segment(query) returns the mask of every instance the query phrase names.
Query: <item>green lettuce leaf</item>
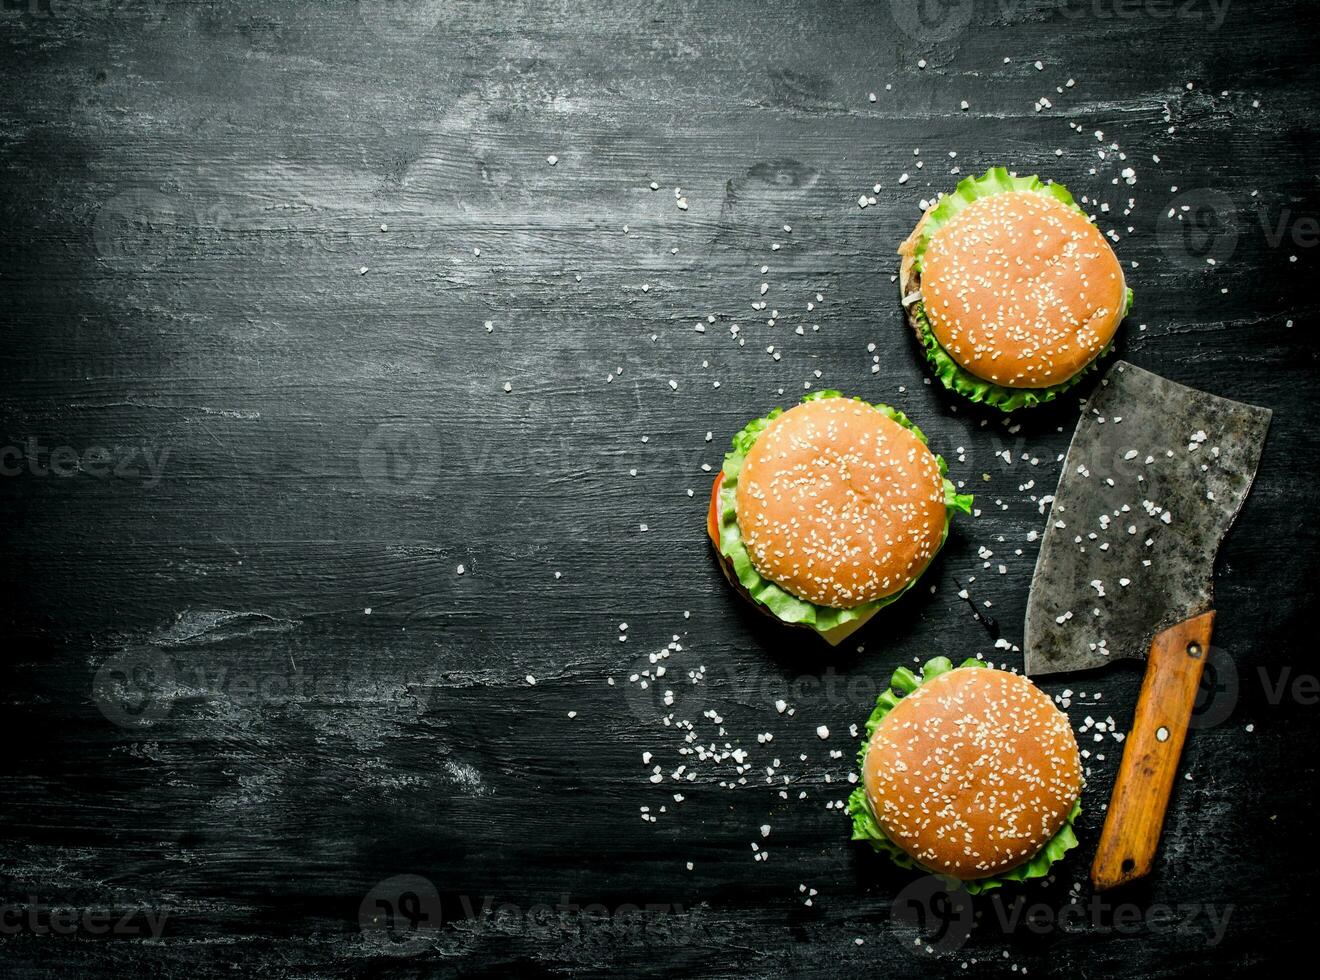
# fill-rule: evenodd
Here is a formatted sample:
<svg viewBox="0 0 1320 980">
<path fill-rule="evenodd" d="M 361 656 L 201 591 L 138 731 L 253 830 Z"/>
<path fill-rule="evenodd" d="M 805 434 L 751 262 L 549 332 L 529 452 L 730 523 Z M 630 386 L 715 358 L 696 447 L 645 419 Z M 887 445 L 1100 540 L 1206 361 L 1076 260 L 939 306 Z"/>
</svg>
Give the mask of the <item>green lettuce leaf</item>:
<svg viewBox="0 0 1320 980">
<path fill-rule="evenodd" d="M 1097 371 L 1102 361 L 1113 349 L 1112 342 L 1074 375 L 1062 382 L 1045 388 L 1010 388 L 980 378 L 965 369 L 952 358 L 934 336 L 921 301 L 917 299 L 912 307 L 911 313 L 918 326 L 918 336 L 925 358 L 945 388 L 956 392 L 974 402 L 989 405 L 1006 412 L 1032 407 L 1051 401 L 1078 384 L 1089 374 Z M 1128 289 L 1127 309 L 1131 307 L 1132 291 Z"/>
<path fill-rule="evenodd" d="M 752 421 L 733 437 L 731 450 L 724 459 L 719 497 L 719 552 L 727 559 L 739 582 L 752 598 L 786 623 L 806 625 L 822 633 L 854 621 L 897 600 L 920 578 L 924 568 L 896 593 L 853 608 L 846 609 L 823 606 L 801 599 L 764 577 L 755 569 L 742 539 L 736 516 L 736 491 L 739 475 L 747 454 L 761 433 L 784 412 L 777 407 L 766 416 Z M 941 548 L 947 538 L 952 510 L 971 514 L 973 495 L 959 493 L 947 476 L 947 463 L 936 453 L 945 493 L 946 521 L 940 543 Z M 927 438 L 902 412 L 887 405 L 875 404 L 874 408 L 912 432 L 925 444 Z M 839 391 L 823 390 L 805 396 L 804 401 L 843 397 Z"/>
<path fill-rule="evenodd" d="M 1042 182 L 1037 176 L 1023 177 L 1012 176 L 1003 166 L 989 168 L 983 176 L 969 176 L 960 181 L 954 191 L 940 198 L 938 202 L 927 211 L 921 233 L 914 251 L 914 269 L 920 274 L 924 254 L 933 235 L 948 223 L 959 211 L 979 199 L 1006 192 L 1027 191 L 1047 194 L 1084 215 L 1085 211 L 1076 203 L 1068 190 L 1060 184 Z"/>
<path fill-rule="evenodd" d="M 890 688 L 877 698 L 877 703 L 866 723 L 864 737 L 858 753 L 859 784 L 849 797 L 847 809 L 852 821 L 851 839 L 865 841 L 900 867 L 935 874 L 939 873 L 923 866 L 888 838 L 876 819 L 860 776 L 870 739 L 876 728 L 903 697 L 933 678 L 954 669 L 952 662 L 946 657 L 936 657 L 926 662 L 920 677 L 905 667 L 900 667 L 893 675 Z M 1000 887 L 1007 882 L 1018 882 L 1045 876 L 1052 865 L 1078 844 L 1073 825 L 1081 810 L 1080 796 L 1058 832 L 1028 861 L 990 877 L 965 881 L 948 878 L 973 895 Z M 983 661 L 970 657 L 959 667 L 987 667 Z"/>
<path fill-rule="evenodd" d="M 922 301 L 918 299 L 913 302 L 910 312 L 917 325 L 917 332 L 926 359 L 945 388 L 956 392 L 974 402 L 986 404 L 1008 412 L 1049 402 L 1076 385 L 1088 374 L 1096 370 L 1102 360 L 1112 349 L 1112 342 L 1075 375 L 1055 385 L 1042 388 L 1012 388 L 981 379 L 958 364 L 939 343 L 931 329 Z M 1063 185 L 1042 182 L 1038 177 L 1014 177 L 1004 167 L 993 167 L 982 176 L 965 178 L 952 193 L 944 196 L 929 210 L 914 250 L 913 261 L 914 273 L 919 277 L 925 252 L 934 234 L 948 223 L 960 210 L 978 199 L 1009 191 L 1027 191 L 1048 194 L 1082 214 L 1086 214 Z M 1133 290 L 1126 287 L 1124 309 L 1121 319 L 1128 315 L 1134 300 Z"/>
</svg>

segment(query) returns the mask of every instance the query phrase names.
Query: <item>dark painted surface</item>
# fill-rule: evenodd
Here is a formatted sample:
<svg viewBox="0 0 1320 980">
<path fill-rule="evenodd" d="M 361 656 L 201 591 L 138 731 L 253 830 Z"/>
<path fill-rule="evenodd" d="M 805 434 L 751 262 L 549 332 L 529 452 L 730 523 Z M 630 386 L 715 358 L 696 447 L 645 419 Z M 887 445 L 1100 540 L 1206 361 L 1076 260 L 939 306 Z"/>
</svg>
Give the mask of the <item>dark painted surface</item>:
<svg viewBox="0 0 1320 980">
<path fill-rule="evenodd" d="M 0 102 L 0 345 L 5 671 L 6 764 L 0 790 L 4 973 L 16 976 L 803 975 L 1061 972 L 1080 976 L 1251 973 L 1305 948 L 1318 875 L 1310 839 L 1318 709 L 1294 682 L 1316 671 L 1305 620 L 1316 611 L 1315 428 L 1316 21 L 1314 4 L 950 4 L 918 21 L 907 5 L 882 3 L 346 3 L 5 0 L 0 15 L 6 86 Z M 851 846 L 841 811 L 855 742 L 848 735 L 893 667 L 936 653 L 1021 662 L 993 640 L 1018 642 L 1039 529 L 1078 405 L 1075 397 L 1009 427 L 930 388 L 893 294 L 894 251 L 922 200 L 995 162 L 1060 179 L 1114 232 L 1138 300 L 1121 338 L 1124 357 L 1177 380 L 1275 409 L 1258 484 L 1219 561 L 1217 638 L 1236 679 L 1191 738 L 1156 875 L 1110 907 L 1042 928 L 1011 918 L 1019 894 L 1056 919 L 1088 865 L 1120 746 L 1093 742 L 1081 846 L 1050 885 L 1004 895 L 927 957 L 891 916 L 910 877 Z M 961 521 L 928 582 L 860 636 L 864 649 L 832 652 L 771 626 L 733 599 L 702 538 L 706 493 L 728 437 L 748 419 L 796 398 L 806 382 L 892 402 L 911 414 L 979 499 L 980 518 Z M 1130 719 L 1140 673 L 1121 664 L 1099 677 L 1049 680 L 1076 722 Z M 667 677 L 683 679 L 674 710 L 704 747 L 747 750 L 743 785 L 732 761 L 690 757 L 653 691 L 627 681 L 678 634 Z M 398 940 L 358 923 L 359 907 L 419 890 L 423 928 Z M 75 910 L 71 936 L 49 934 L 50 909 Z"/>
</svg>

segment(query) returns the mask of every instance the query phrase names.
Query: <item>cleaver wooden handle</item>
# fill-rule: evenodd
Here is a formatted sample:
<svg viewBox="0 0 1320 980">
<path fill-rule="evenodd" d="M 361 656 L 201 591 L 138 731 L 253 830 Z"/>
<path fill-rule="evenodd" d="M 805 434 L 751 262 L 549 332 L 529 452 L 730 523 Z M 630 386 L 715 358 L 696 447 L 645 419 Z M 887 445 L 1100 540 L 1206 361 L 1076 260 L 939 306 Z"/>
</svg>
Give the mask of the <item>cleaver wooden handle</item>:
<svg viewBox="0 0 1320 980">
<path fill-rule="evenodd" d="M 1212 610 L 1162 631 L 1153 639 L 1132 728 L 1128 735 L 1090 878 L 1096 890 L 1104 890 L 1141 878 L 1151 870 L 1179 760 L 1207 657 L 1215 614 Z"/>
</svg>

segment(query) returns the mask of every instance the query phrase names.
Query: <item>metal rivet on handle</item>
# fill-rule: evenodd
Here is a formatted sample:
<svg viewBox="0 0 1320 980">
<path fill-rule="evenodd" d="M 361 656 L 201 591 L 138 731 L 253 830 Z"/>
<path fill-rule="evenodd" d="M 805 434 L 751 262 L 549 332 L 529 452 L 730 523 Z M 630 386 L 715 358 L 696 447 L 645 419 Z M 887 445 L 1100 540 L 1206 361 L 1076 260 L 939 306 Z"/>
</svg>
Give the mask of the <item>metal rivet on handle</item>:
<svg viewBox="0 0 1320 980">
<path fill-rule="evenodd" d="M 1163 742 L 1167 741 L 1170 735 L 1169 731 L 1166 727 L 1162 726 L 1156 730 L 1156 737 L 1158 741 Z"/>
<path fill-rule="evenodd" d="M 1187 645 L 1187 653 L 1190 657 L 1198 659 L 1202 656 L 1202 649 L 1198 642 L 1193 641 Z"/>
</svg>

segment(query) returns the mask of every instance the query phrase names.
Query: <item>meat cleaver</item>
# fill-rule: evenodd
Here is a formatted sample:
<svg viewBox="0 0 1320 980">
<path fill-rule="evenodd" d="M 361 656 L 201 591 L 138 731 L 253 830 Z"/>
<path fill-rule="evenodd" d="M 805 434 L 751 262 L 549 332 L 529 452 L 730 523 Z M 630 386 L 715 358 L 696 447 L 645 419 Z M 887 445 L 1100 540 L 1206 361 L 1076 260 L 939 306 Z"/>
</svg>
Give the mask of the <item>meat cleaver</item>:
<svg viewBox="0 0 1320 980">
<path fill-rule="evenodd" d="M 1033 575 L 1025 623 L 1025 671 L 1032 676 L 1095 669 L 1121 659 L 1147 659 L 1147 667 L 1091 873 L 1093 885 L 1102 890 L 1140 878 L 1151 870 L 1177 766 L 1211 642 L 1213 568 L 1218 548 L 1251 488 L 1272 412 L 1183 386 L 1121 360 L 1112 366 L 1083 410 L 1068 452 Z"/>
</svg>

